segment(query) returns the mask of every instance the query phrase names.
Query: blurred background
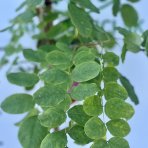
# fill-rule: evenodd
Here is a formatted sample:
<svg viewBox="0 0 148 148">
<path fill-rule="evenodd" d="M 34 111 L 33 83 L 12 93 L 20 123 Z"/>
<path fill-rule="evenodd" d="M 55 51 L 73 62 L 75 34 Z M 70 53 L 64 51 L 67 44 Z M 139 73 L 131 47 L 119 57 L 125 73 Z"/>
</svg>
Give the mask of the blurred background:
<svg viewBox="0 0 148 148">
<path fill-rule="evenodd" d="M 129 79 L 134 86 L 140 101 L 140 105 L 134 106 L 136 112 L 134 117 L 129 121 L 131 128 L 131 133 L 126 138 L 129 142 L 131 148 L 144 148 L 148 147 L 148 141 L 147 143 L 148 135 L 148 129 L 147 127 L 148 123 L 148 119 L 147 115 L 148 111 L 148 58 L 143 52 L 136 54 L 128 53 L 126 57 L 125 63 L 118 66 L 118 70 Z M 17 138 L 18 128 L 13 124 L 22 119 L 22 115 L 11 115 L 4 113 L 0 109 L 0 147 L 5 148 L 22 148 Z M 0 30 L 8 26 L 9 26 L 9 20 L 13 18 L 17 15 L 15 10 L 23 0 L 19 0 L 11 1 L 1 0 L 0 7 Z M 21 92 L 25 91 L 22 88 L 12 85 L 6 80 L 5 74 L 9 67 L 7 66 L 0 69 L 0 103 L 8 96 L 14 93 Z M 141 19 L 144 21 L 142 26 L 143 30 L 148 29 L 148 16 L 147 18 L 148 10 L 148 0 L 142 0 L 139 2 L 134 4 L 134 5 L 138 12 Z M 7 31 L 3 33 L 0 33 L 0 59 L 3 54 L 1 47 L 4 47 L 8 43 L 10 39 L 10 35 Z M 107 9 L 99 16 L 94 16 L 96 20 L 105 17 L 112 17 L 111 10 Z M 29 47 L 34 47 L 35 43 L 30 40 L 30 38 L 26 36 L 22 42 Z M 80 146 L 74 145 L 72 140 L 68 143 L 69 148 L 89 148 L 89 145 L 85 146 Z M 63 9 L 66 7 L 65 2 L 58 5 L 58 7 Z M 116 49 L 117 53 L 121 52 L 121 48 L 119 45 Z M 123 24 L 120 18 L 117 18 L 118 24 Z"/>
</svg>

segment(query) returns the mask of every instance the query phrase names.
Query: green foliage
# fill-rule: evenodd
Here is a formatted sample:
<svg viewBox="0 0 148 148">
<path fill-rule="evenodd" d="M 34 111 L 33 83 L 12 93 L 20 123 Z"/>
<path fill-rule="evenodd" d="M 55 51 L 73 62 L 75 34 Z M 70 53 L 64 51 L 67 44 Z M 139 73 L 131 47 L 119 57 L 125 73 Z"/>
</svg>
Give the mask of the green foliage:
<svg viewBox="0 0 148 148">
<path fill-rule="evenodd" d="M 41 125 L 49 128 L 50 129 L 55 128 L 62 124 L 65 120 L 66 119 L 66 115 L 64 111 L 58 108 L 54 107 L 51 107 L 49 108 L 42 113 L 44 114 L 39 115 L 38 119 L 40 120 Z"/>
<path fill-rule="evenodd" d="M 60 87 L 56 86 L 49 85 L 45 86 L 36 91 L 33 96 L 34 96 L 34 99 L 36 103 L 44 107 L 53 106 L 57 105 L 59 103 L 64 100 L 66 96 L 66 92 Z"/>
<path fill-rule="evenodd" d="M 23 52 L 24 57 L 28 60 L 31 61 L 35 62 L 39 62 L 40 63 L 45 61 L 45 53 L 44 52 L 40 50 L 36 51 L 34 51 L 31 49 L 25 49 Z"/>
<path fill-rule="evenodd" d="M 111 120 L 106 123 L 108 129 L 110 133 L 114 136 L 120 137 L 124 137 L 128 135 L 130 131 L 130 128 L 127 122 L 122 119 L 113 119 L 115 120 Z"/>
<path fill-rule="evenodd" d="M 85 62 L 80 64 L 75 67 L 72 73 L 72 79 L 77 82 L 84 82 L 90 80 L 94 78 L 99 74 L 100 70 L 100 65 L 97 63 L 93 61 L 89 61 L 91 62 Z"/>
<path fill-rule="evenodd" d="M 39 80 L 39 79 L 36 75 L 36 74 L 31 73 L 19 72 L 17 73 L 9 73 L 7 76 L 8 81 L 13 84 L 15 84 L 21 86 L 30 87 L 35 85 Z"/>
<path fill-rule="evenodd" d="M 83 106 L 83 108 L 86 113 L 87 114 L 91 116 L 96 116 L 102 114 L 103 110 L 102 101 L 101 103 L 101 98 L 97 96 L 91 96 L 93 97 L 89 97 L 85 99 Z"/>
<path fill-rule="evenodd" d="M 108 100 L 105 106 L 105 112 L 108 117 L 112 119 L 116 119 L 121 118 L 129 119 L 134 115 L 134 111 L 133 107 L 129 104 L 122 100 L 117 98 L 112 98 L 114 99 L 110 99 L 109 102 Z"/>
<path fill-rule="evenodd" d="M 128 4 L 124 4 L 123 6 L 122 4 L 121 10 L 121 14 L 123 18 L 125 25 L 128 25 L 126 26 L 130 27 L 138 25 L 138 15 L 136 11 L 132 6 Z"/>
<path fill-rule="evenodd" d="M 18 135 L 19 140 L 23 147 L 28 148 L 32 147 L 33 148 L 39 148 L 41 143 L 43 139 L 47 134 L 48 133 L 48 129 L 42 126 L 41 125 L 38 119 L 37 120 L 37 116 L 32 116 L 34 117 L 31 117 L 27 119 L 21 124 Z"/>
<path fill-rule="evenodd" d="M 92 139 L 98 139 L 104 137 L 106 134 L 106 130 L 107 132 L 105 125 L 101 119 L 97 117 L 93 117 L 89 119 L 86 123 L 84 127 L 84 130 L 87 136 Z M 95 127 L 96 130 L 94 130 Z"/>
<path fill-rule="evenodd" d="M 91 147 L 92 148 L 110 148 L 109 144 L 104 140 L 102 139 L 98 139 L 100 140 L 96 140 Z"/>
<path fill-rule="evenodd" d="M 85 83 L 87 84 L 82 83 L 84 84 L 80 84 L 76 87 L 74 87 L 71 93 L 71 97 L 75 100 L 76 100 L 80 101 L 86 99 L 84 98 L 88 97 L 92 96 L 96 94 L 98 90 L 97 85 L 94 83 L 89 83 L 91 84 Z"/>
<path fill-rule="evenodd" d="M 66 135 L 63 131 L 61 132 L 57 132 L 49 134 L 44 138 L 42 142 L 40 147 L 43 148 L 50 148 L 48 147 L 53 148 L 65 148 L 65 147 L 67 144 L 67 139 Z"/>
<path fill-rule="evenodd" d="M 86 125 L 85 124 L 89 119 L 90 118 L 92 117 L 88 115 L 84 112 L 83 107 L 82 105 L 78 105 L 76 106 L 75 106 L 68 110 L 68 115 L 73 121 L 82 126 Z"/>
<path fill-rule="evenodd" d="M 70 137 L 74 140 L 75 140 L 75 143 L 83 145 L 86 144 L 90 143 L 92 140 L 86 136 L 85 132 L 84 131 L 84 127 L 78 125 L 74 125 L 69 131 L 68 133 Z"/>
<path fill-rule="evenodd" d="M 108 142 L 110 146 L 110 148 L 120 148 L 118 147 L 123 148 L 130 148 L 130 147 L 127 141 L 124 139 L 120 137 L 114 137 L 112 138 L 108 141 Z"/>
<path fill-rule="evenodd" d="M 125 88 L 119 85 L 118 83 L 114 82 L 110 82 L 108 83 L 107 83 L 105 88 L 104 93 L 106 100 L 113 99 L 111 98 L 116 98 L 123 99 L 123 100 L 127 99 L 128 95 L 128 94 Z"/>
<path fill-rule="evenodd" d="M 5 112 L 13 114 L 18 114 L 26 112 L 30 110 L 34 107 L 35 103 L 34 104 L 33 97 L 31 95 L 25 94 L 14 94 L 8 97 L 2 102 L 1 107 Z"/>
<path fill-rule="evenodd" d="M 125 88 L 128 93 L 128 94 L 131 99 L 135 104 L 139 104 L 139 100 L 135 92 L 134 88 L 130 82 L 127 78 L 121 75 L 120 78 L 120 80 L 122 84 Z"/>
<path fill-rule="evenodd" d="M 48 3 L 42 0 L 26 0 L 16 9 L 18 16 L 11 20 L 11 24 L 7 27 L 1 30 L 0 32 L 9 31 L 12 35 L 10 42 L 5 48 L 4 55 L 0 60 L 0 68 L 6 64 L 10 64 L 10 68 L 7 77 L 10 83 L 24 87 L 26 91 L 33 90 L 26 93 L 15 93 L 4 100 L 1 104 L 2 111 L 12 114 L 17 114 L 26 113 L 26 115 L 20 122 L 16 123 L 19 129 L 18 138 L 23 148 L 66 148 L 68 143 L 67 134 L 73 139 L 76 144 L 83 145 L 93 142 L 90 148 L 130 148 L 128 142 L 122 138 L 129 134 L 130 128 L 127 121 L 133 117 L 134 113 L 134 108 L 125 100 L 129 98 L 137 105 L 139 101 L 133 86 L 128 79 L 121 74 L 117 69 L 121 59 L 124 63 L 128 51 L 137 53 L 144 50 L 148 56 L 148 32 L 147 30 L 140 34 L 138 29 L 141 28 L 137 11 L 134 7 L 134 3 L 140 0 L 128 0 L 128 5 L 120 0 L 113 0 L 98 8 L 103 1 L 99 0 L 98 5 L 89 0 L 70 0 L 67 4 L 67 10 L 61 11 L 55 8 L 59 4 L 60 0 L 50 0 Z M 116 17 L 119 13 L 126 27 L 116 27 L 119 23 L 109 18 L 104 18 L 98 21 L 99 16 L 103 12 L 102 10 L 111 5 L 113 16 Z M 21 44 L 20 40 L 28 33 L 37 44 L 36 48 L 32 49 Z M 122 43 L 123 47 L 117 46 L 121 52 L 121 57 L 115 53 L 113 49 L 119 44 L 117 39 L 119 35 L 123 36 Z M 15 57 L 11 65 L 9 58 L 12 54 Z M 110 25 L 111 30 L 107 30 L 106 25 Z M 111 132 L 111 138 L 109 139 L 107 132 Z M 23 54 L 24 58 L 19 57 L 20 53 Z M 61 124 L 69 122 L 65 127 Z M 93 16 L 93 13 L 97 16 L 95 20 Z M 33 89 L 36 84 L 37 89 Z M 119 32 L 118 36 L 115 31 Z"/>
<path fill-rule="evenodd" d="M 78 31 L 81 35 L 85 37 L 89 37 L 91 35 L 92 31 L 92 26 L 89 15 L 81 8 L 77 7 L 75 4 L 71 3 L 70 3 L 68 7 L 69 11 L 69 14 L 72 22 L 75 26 L 77 30 L 78 28 Z"/>
</svg>

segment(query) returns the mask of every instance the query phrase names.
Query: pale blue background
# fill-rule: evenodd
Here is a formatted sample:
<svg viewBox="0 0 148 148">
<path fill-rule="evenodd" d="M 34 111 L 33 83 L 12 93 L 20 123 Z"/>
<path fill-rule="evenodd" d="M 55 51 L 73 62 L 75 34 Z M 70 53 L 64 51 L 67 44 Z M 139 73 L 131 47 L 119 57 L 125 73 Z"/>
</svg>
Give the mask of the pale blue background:
<svg viewBox="0 0 148 148">
<path fill-rule="evenodd" d="M 147 118 L 148 110 L 148 58 L 143 54 L 145 53 L 140 53 L 136 54 L 128 53 L 126 58 L 126 62 L 118 68 L 120 72 L 127 76 L 135 87 L 135 89 L 140 99 L 140 105 L 139 105 L 135 107 L 136 113 L 135 115 L 129 123 L 130 123 L 132 130 L 129 136 L 126 137 L 128 140 L 130 144 L 131 148 L 147 148 L 148 146 L 148 126 L 147 128 L 148 122 L 148 116 Z M 1 147 L 6 148 L 21 148 L 17 138 L 17 134 L 18 130 L 14 125 L 15 122 L 20 120 L 22 116 L 20 115 L 10 115 L 6 114 L 1 111 L 0 120 L 0 141 L 3 141 L 4 145 Z M 14 0 L 16 1 L 10 0 L 0 0 L 0 29 L 4 28 L 4 27 L 8 26 L 9 22 L 9 20 L 15 16 L 15 8 L 19 5 L 22 0 Z M 5 77 L 5 72 L 8 67 L 4 68 L 0 71 L 0 102 L 6 97 L 11 94 L 15 93 L 13 92 L 18 92 L 23 91 L 22 89 L 13 85 L 10 85 L 7 81 Z M 145 22 L 143 25 L 143 29 L 148 29 L 148 16 L 147 18 L 148 10 L 148 1 L 146 0 L 140 0 L 142 1 L 136 4 L 135 5 L 141 18 L 145 20 Z M 1 33 L 0 36 L 0 47 L 6 45 L 9 40 L 10 36 L 8 33 Z M 96 16 L 95 14 L 96 19 L 100 19 L 104 17 L 111 17 L 111 15 L 110 11 L 106 10 L 105 10 L 103 15 L 100 15 Z M 33 46 L 33 44 L 30 39 L 25 39 L 24 42 L 29 46 Z M 73 148 L 80 148 L 80 146 L 74 145 L 73 144 L 71 140 L 68 147 Z M 120 45 L 117 49 L 117 50 L 121 51 L 121 49 Z M 0 57 L 2 56 L 2 52 L 0 52 Z M 121 20 L 119 19 L 119 24 Z M 89 146 L 84 147 L 88 148 Z"/>
</svg>

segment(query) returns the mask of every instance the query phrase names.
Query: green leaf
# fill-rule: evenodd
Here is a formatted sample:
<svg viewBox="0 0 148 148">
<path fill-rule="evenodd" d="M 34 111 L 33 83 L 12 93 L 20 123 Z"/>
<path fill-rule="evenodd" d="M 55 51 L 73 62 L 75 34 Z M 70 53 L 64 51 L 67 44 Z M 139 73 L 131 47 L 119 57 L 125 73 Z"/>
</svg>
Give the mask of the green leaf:
<svg viewBox="0 0 148 148">
<path fill-rule="evenodd" d="M 101 138 L 105 136 L 107 130 L 106 129 L 105 125 L 101 119 L 97 117 L 93 117 L 89 119 L 86 123 L 84 127 L 84 130 L 87 136 L 92 139 L 97 139 Z"/>
<path fill-rule="evenodd" d="M 93 61 L 89 61 L 91 62 L 85 62 L 80 64 L 76 66 L 72 72 L 72 79 L 77 82 L 82 82 L 90 80 L 96 77 L 97 77 L 97 76 L 100 72 L 100 65 L 97 63 Z"/>
<path fill-rule="evenodd" d="M 139 100 L 136 94 L 133 86 L 127 78 L 121 75 L 120 76 L 120 80 L 122 84 L 125 88 L 128 93 L 129 98 L 130 96 L 131 101 L 135 103 L 136 105 L 139 104 Z"/>
<path fill-rule="evenodd" d="M 50 40 L 55 40 L 60 41 L 62 37 L 65 38 L 65 35 L 68 35 L 70 27 L 72 27 L 70 20 L 71 19 L 64 19 L 64 21 L 59 21 L 61 22 L 51 27 L 53 29 L 49 29 L 47 33 L 44 33 L 45 37 Z"/>
<path fill-rule="evenodd" d="M 86 114 L 90 115 L 91 116 L 96 116 L 102 114 L 103 110 L 102 101 L 100 97 L 98 96 L 91 96 L 93 97 L 86 98 L 83 104 L 83 108 Z"/>
<path fill-rule="evenodd" d="M 92 31 L 92 24 L 91 20 L 89 16 L 83 9 L 76 6 L 76 5 L 72 3 L 71 2 L 68 6 L 69 13 L 71 20 L 74 25 L 78 30 L 78 31 L 81 35 L 85 37 L 89 37 L 91 35 Z"/>
<path fill-rule="evenodd" d="M 43 139 L 47 134 L 48 133 L 48 129 L 44 127 L 41 126 L 39 121 L 36 116 L 32 116 L 34 117 L 31 117 L 27 119 L 21 124 L 18 135 L 19 140 L 22 146 L 22 147 L 27 148 L 40 148 L 40 145 Z"/>
<path fill-rule="evenodd" d="M 112 66 L 113 64 L 113 66 L 117 66 L 119 63 L 119 58 L 115 53 L 111 52 L 106 52 L 103 56 L 104 62 Z"/>
<path fill-rule="evenodd" d="M 31 95 L 25 94 L 14 94 L 8 97 L 2 102 L 1 107 L 5 112 L 12 114 L 18 114 L 26 112 L 32 109 L 33 108 L 35 103 L 34 104 L 33 97 Z"/>
<path fill-rule="evenodd" d="M 119 73 L 116 68 L 112 67 L 105 67 L 103 70 L 103 74 L 104 78 L 103 76 L 105 82 L 116 81 L 117 81 L 117 80 L 119 77 Z"/>
<path fill-rule="evenodd" d="M 67 139 L 66 134 L 62 131 L 57 131 L 59 132 L 54 132 L 50 134 L 47 135 L 43 140 L 41 144 L 40 148 L 65 148 L 65 147 L 67 144 Z"/>
<path fill-rule="evenodd" d="M 109 34 L 101 27 L 97 25 L 92 26 L 95 27 L 93 29 L 92 36 L 96 41 L 104 46 L 107 46 L 108 48 L 108 42 L 110 44 L 112 41 L 112 39 L 111 39 Z"/>
<path fill-rule="evenodd" d="M 148 30 L 144 31 L 142 35 L 143 41 L 142 46 L 145 46 L 146 44 L 146 43 L 148 36 Z"/>
<path fill-rule="evenodd" d="M 128 4 L 123 4 L 125 5 L 122 5 L 121 9 L 121 13 L 123 20 L 126 26 L 127 25 L 129 27 L 137 26 L 138 24 L 138 18 L 139 20 L 137 12 L 134 8 L 133 6 L 132 8 L 132 6 Z"/>
<path fill-rule="evenodd" d="M 112 11 L 114 16 L 118 16 L 117 15 L 120 10 L 120 0 L 113 0 L 113 2 Z"/>
<path fill-rule="evenodd" d="M 35 15 L 33 11 L 27 10 L 23 12 L 17 16 L 11 21 L 16 24 L 17 23 L 21 24 L 22 23 L 27 23 L 31 22 Z"/>
<path fill-rule="evenodd" d="M 58 127 L 59 126 L 64 122 L 65 122 L 66 118 L 66 115 L 64 111 L 58 108 L 54 107 L 51 107 L 46 110 L 40 115 L 39 115 L 38 119 L 40 120 L 41 125 L 49 128 L 49 129 Z"/>
<path fill-rule="evenodd" d="M 82 126 L 84 126 L 87 121 L 89 120 L 90 116 L 89 116 L 84 112 L 83 107 L 82 105 L 77 105 L 73 107 L 68 110 L 68 116 L 74 121 L 78 124 Z"/>
<path fill-rule="evenodd" d="M 127 0 L 134 3 L 135 2 L 141 1 L 139 0 Z"/>
<path fill-rule="evenodd" d="M 13 25 L 6 27 L 2 29 L 0 29 L 0 33 L 7 31 L 13 28 Z"/>
<path fill-rule="evenodd" d="M 111 138 L 108 142 L 108 143 L 110 147 L 111 148 L 130 148 L 130 147 L 128 143 L 124 138 L 118 137 L 115 137 Z"/>
<path fill-rule="evenodd" d="M 120 27 L 116 27 L 116 28 L 119 32 L 121 34 L 124 36 L 126 36 L 130 33 L 127 29 Z"/>
<path fill-rule="evenodd" d="M 41 51 L 42 50 L 37 50 L 35 51 L 31 49 L 25 49 L 24 51 L 23 49 L 23 54 L 26 59 L 30 61 L 37 62 L 45 62 L 45 56 L 46 56 L 45 52 Z"/>
<path fill-rule="evenodd" d="M 136 33 L 135 32 L 131 32 L 123 28 L 119 27 L 117 27 L 117 29 L 121 35 L 122 34 L 124 37 L 124 45 L 122 51 L 122 56 L 121 54 L 122 58 L 122 61 L 124 61 L 126 52 L 127 52 L 127 50 L 135 53 L 140 51 L 140 49 L 142 42 L 142 37 Z"/>
<path fill-rule="evenodd" d="M 121 119 L 113 119 L 115 120 L 111 120 L 106 123 L 107 127 L 107 128 L 112 135 L 115 136 L 120 137 L 124 137 L 128 135 L 130 131 L 130 128 L 128 124 L 125 120 Z"/>
<path fill-rule="evenodd" d="M 40 75 L 40 79 L 44 81 L 46 83 L 48 83 L 54 85 L 59 85 L 67 89 L 70 87 L 71 83 L 70 76 L 65 71 L 55 68 L 51 68 L 53 69 L 49 69 L 44 72 Z"/>
<path fill-rule="evenodd" d="M 125 36 L 124 41 L 124 42 L 126 45 L 127 50 L 135 53 L 140 51 L 140 47 L 142 43 L 142 37 L 139 35 L 135 33 L 131 32 L 129 32 L 128 35 Z"/>
<path fill-rule="evenodd" d="M 130 119 L 134 114 L 134 110 L 132 106 L 128 103 L 126 103 L 126 102 L 122 100 L 117 98 L 113 98 L 113 99 L 108 100 L 105 106 L 105 112 L 107 116 L 111 119 L 116 119 L 121 118 Z"/>
<path fill-rule="evenodd" d="M 121 86 L 115 82 L 111 82 L 107 83 L 104 90 L 104 94 L 107 101 L 108 100 L 113 98 L 117 98 L 122 99 L 124 100 L 127 99 L 128 95 L 128 94 L 125 88 Z"/>
<path fill-rule="evenodd" d="M 26 2 L 28 6 L 28 7 L 33 8 L 34 8 L 38 5 L 42 3 L 41 2 L 44 0 L 26 0 Z"/>
<path fill-rule="evenodd" d="M 39 114 L 39 110 L 38 110 L 35 108 L 34 108 L 30 110 L 24 118 L 19 121 L 15 123 L 15 126 L 21 126 L 22 123 L 27 119 L 31 117 L 36 116 Z"/>
<path fill-rule="evenodd" d="M 57 105 L 58 104 L 64 100 L 66 96 L 66 92 L 61 88 L 57 86 L 44 86 L 46 87 L 41 87 L 40 89 L 35 92 L 33 96 L 36 103 L 44 107 L 53 106 Z"/>
<path fill-rule="evenodd" d="M 145 47 L 146 53 L 148 57 L 148 30 L 147 30 L 143 32 L 142 37 L 143 39 L 142 46 Z"/>
<path fill-rule="evenodd" d="M 81 64 L 81 63 L 85 62 L 94 61 L 95 59 L 95 57 L 94 52 L 93 54 L 91 50 L 89 51 L 81 51 L 77 53 L 74 57 L 73 61 L 75 65 Z"/>
<path fill-rule="evenodd" d="M 73 126 L 68 132 L 69 136 L 74 140 L 75 140 L 75 143 L 83 145 L 86 144 L 90 143 L 92 140 L 86 136 L 85 132 L 84 131 L 84 127 L 77 125 Z"/>
<path fill-rule="evenodd" d="M 57 43 L 56 41 L 56 47 L 62 51 L 66 53 L 64 54 L 66 54 L 72 58 L 73 54 L 73 52 L 71 48 L 69 48 L 69 47 L 66 43 L 58 41 Z"/>
<path fill-rule="evenodd" d="M 61 102 L 57 105 L 56 106 L 56 107 L 61 109 L 65 111 L 67 111 L 69 108 L 72 102 L 71 97 L 68 95 L 66 95 L 66 98 Z"/>
<path fill-rule="evenodd" d="M 128 51 L 126 47 L 126 44 L 124 44 L 122 50 L 121 57 L 122 63 L 124 63 L 127 51 Z"/>
<path fill-rule="evenodd" d="M 26 1 L 23 2 L 16 8 L 16 12 L 22 9 L 23 9 L 26 4 Z"/>
<path fill-rule="evenodd" d="M 73 2 L 79 4 L 82 8 L 86 8 L 94 12 L 99 13 L 99 8 L 98 8 L 93 4 L 92 3 L 90 0 L 80 0 L 82 1 L 78 0 L 70 0 Z"/>
<path fill-rule="evenodd" d="M 84 52 L 91 53 L 95 55 L 98 55 L 98 50 L 97 52 L 96 48 L 91 48 L 86 46 L 82 46 L 78 48 L 76 52 L 76 53 L 75 57 L 77 54 L 80 55 L 78 53 L 83 51 Z"/>
<path fill-rule="evenodd" d="M 69 58 L 64 52 L 56 50 L 53 51 L 49 52 L 47 55 L 46 59 L 48 63 L 52 65 L 57 67 L 58 68 L 63 69 L 67 69 L 69 66 L 70 68 L 71 62 Z"/>
<path fill-rule="evenodd" d="M 110 148 L 110 147 L 107 142 L 103 139 L 101 139 L 94 141 L 94 142 L 91 146 L 91 148 Z"/>
<path fill-rule="evenodd" d="M 79 101 L 83 100 L 87 97 L 88 97 L 92 96 L 96 94 L 98 90 L 97 85 L 95 83 L 91 83 L 87 84 L 88 83 L 84 84 L 80 84 L 72 89 L 71 96 L 74 100 L 78 100 Z"/>
<path fill-rule="evenodd" d="M 39 80 L 38 76 L 36 74 L 32 73 L 20 72 L 16 72 L 18 73 L 9 73 L 7 76 L 8 81 L 13 84 L 15 84 L 21 86 L 30 87 L 35 85 Z"/>
</svg>

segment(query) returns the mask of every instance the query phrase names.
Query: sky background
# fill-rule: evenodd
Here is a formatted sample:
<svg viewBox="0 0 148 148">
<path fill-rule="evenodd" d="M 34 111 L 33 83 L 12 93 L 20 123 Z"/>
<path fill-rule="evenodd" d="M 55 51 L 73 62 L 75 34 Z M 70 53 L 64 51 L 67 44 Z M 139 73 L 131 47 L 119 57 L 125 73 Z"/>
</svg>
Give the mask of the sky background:
<svg viewBox="0 0 148 148">
<path fill-rule="evenodd" d="M 129 141 L 131 148 L 144 148 L 148 147 L 148 127 L 147 129 L 148 122 L 148 116 L 147 118 L 148 110 L 148 58 L 144 53 L 140 53 L 136 54 L 128 53 L 126 57 L 125 63 L 120 65 L 118 69 L 122 74 L 128 77 L 131 82 L 134 86 L 138 96 L 140 100 L 140 104 L 137 106 L 135 106 L 135 115 L 129 122 L 130 125 L 132 130 L 131 133 L 125 138 Z M 13 125 L 22 118 L 22 115 L 11 115 L 4 113 L 0 110 L 0 139 L 4 144 L 1 148 L 21 148 L 21 146 L 18 141 L 17 136 L 18 128 Z M 15 16 L 16 16 L 15 9 L 22 1 L 23 0 L 19 0 L 11 1 L 1 0 L 0 7 L 0 29 L 7 27 L 9 24 L 9 20 Z M 6 67 L 0 70 L 0 102 L 6 98 L 8 96 L 14 93 L 21 92 L 24 90 L 19 87 L 12 85 L 6 80 L 5 73 L 8 68 L 9 67 Z M 144 20 L 143 27 L 144 30 L 148 29 L 148 16 L 147 18 L 148 10 L 148 1 L 146 0 L 141 0 L 138 4 L 134 4 L 138 11 L 140 18 Z M 5 46 L 8 42 L 10 38 L 10 34 L 6 32 L 4 33 L 0 33 L 0 47 L 1 47 Z M 98 16 L 95 16 L 95 19 L 101 19 L 104 17 L 109 17 L 110 19 L 111 15 L 110 10 L 105 10 L 102 15 Z M 24 38 L 24 43 L 28 43 L 26 44 L 31 47 L 34 45 L 27 37 L 25 40 Z M 80 146 L 74 145 L 72 143 L 72 139 L 69 144 L 69 148 L 81 148 Z M 116 48 L 117 52 L 121 50 L 120 46 Z M 58 7 L 64 8 L 65 6 L 66 5 L 62 4 Z M 120 25 L 122 23 L 120 19 L 120 17 L 118 21 Z M 2 52 L 0 50 L 0 57 L 2 56 Z M 83 146 L 83 148 L 87 148 L 90 146 Z"/>
</svg>

